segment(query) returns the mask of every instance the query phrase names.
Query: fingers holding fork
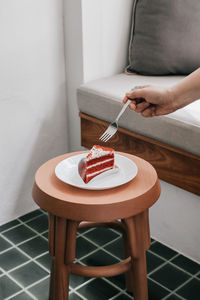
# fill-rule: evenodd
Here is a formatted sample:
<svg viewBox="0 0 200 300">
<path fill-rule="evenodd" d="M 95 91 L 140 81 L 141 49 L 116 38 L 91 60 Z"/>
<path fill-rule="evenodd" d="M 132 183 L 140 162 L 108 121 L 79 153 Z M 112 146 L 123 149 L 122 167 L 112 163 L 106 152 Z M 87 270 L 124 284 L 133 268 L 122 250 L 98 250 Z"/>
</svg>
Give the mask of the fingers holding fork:
<svg viewBox="0 0 200 300">
<path fill-rule="evenodd" d="M 127 93 L 126 94 L 123 100 L 123 103 L 125 103 L 129 100 L 131 100 L 131 102 L 129 105 L 130 109 L 134 110 L 136 112 L 141 113 L 147 108 L 151 105 L 151 104 L 146 101 L 145 98 L 145 93 L 143 89 L 144 88 L 148 86 L 146 85 L 144 86 L 137 86 L 132 89 Z"/>
</svg>

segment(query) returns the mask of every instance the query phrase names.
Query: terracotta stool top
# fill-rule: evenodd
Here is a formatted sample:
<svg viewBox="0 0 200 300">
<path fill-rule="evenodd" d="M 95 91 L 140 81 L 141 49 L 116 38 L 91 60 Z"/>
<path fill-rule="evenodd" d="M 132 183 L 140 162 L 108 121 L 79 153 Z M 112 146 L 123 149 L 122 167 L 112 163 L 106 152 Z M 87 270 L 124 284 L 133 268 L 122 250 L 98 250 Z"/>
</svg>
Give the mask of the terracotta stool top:
<svg viewBox="0 0 200 300">
<path fill-rule="evenodd" d="M 128 183 L 121 186 L 105 190 L 88 190 L 76 188 L 61 181 L 55 176 L 55 168 L 58 163 L 64 159 L 84 152 L 85 151 L 65 154 L 52 159 L 43 164 L 37 171 L 35 177 L 35 182 L 33 188 L 33 199 L 40 207 L 53 214 L 62 217 L 78 221 L 82 220 L 87 221 L 103 222 L 130 217 L 143 211 L 153 205 L 159 197 L 160 193 L 160 186 L 156 171 L 149 163 L 142 159 L 126 153 L 116 152 L 127 157 L 135 162 L 138 168 L 138 172 L 135 178 Z"/>
</svg>

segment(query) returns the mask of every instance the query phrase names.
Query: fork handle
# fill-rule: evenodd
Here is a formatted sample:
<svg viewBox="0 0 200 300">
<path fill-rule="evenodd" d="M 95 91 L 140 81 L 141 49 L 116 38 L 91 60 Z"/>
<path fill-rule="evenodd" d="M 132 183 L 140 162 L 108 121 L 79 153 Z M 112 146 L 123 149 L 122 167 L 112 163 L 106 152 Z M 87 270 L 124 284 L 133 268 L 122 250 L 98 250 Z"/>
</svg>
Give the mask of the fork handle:
<svg viewBox="0 0 200 300">
<path fill-rule="evenodd" d="M 116 118 L 115 122 L 116 121 L 117 123 L 119 119 L 126 109 L 127 107 L 131 102 L 131 100 L 127 100 L 126 104 L 124 104 L 124 105 Z M 132 90 L 139 89 L 140 87 L 139 86 L 135 86 Z M 140 100 L 139 99 L 138 103 L 144 101 L 142 100 L 143 101 Z"/>
<path fill-rule="evenodd" d="M 126 104 L 124 104 L 121 110 L 116 118 L 115 122 L 116 120 L 117 122 L 126 109 L 131 102 L 131 100 L 127 100 Z"/>
</svg>

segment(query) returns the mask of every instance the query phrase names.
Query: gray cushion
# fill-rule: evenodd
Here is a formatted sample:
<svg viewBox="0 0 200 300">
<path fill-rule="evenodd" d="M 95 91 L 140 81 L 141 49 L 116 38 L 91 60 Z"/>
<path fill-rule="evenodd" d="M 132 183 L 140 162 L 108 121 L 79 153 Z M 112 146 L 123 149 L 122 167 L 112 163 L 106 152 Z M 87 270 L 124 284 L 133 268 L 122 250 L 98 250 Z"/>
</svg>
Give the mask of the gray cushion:
<svg viewBox="0 0 200 300">
<path fill-rule="evenodd" d="M 132 27 L 129 49 L 129 65 L 126 71 L 149 75 L 185 74 L 189 74 L 200 66 L 200 0 L 134 0 L 133 10 Z"/>
<path fill-rule="evenodd" d="M 200 100 L 199 100 L 171 114 L 163 116 L 151 118 L 145 118 L 138 114 L 128 108 L 127 109 L 120 119 L 119 124 L 122 127 L 142 135 L 147 136 L 168 144 L 179 148 L 194 154 L 200 155 L 200 145 L 199 141 L 200 131 Z M 78 106 L 80 111 L 87 114 L 109 122 L 114 121 L 122 106 L 122 100 L 126 92 L 128 91 L 136 85 L 150 84 L 167 85 L 171 85 L 177 82 L 183 78 L 183 76 L 150 76 L 119 74 L 113 76 L 99 79 L 85 84 L 80 87 L 77 92 Z"/>
</svg>

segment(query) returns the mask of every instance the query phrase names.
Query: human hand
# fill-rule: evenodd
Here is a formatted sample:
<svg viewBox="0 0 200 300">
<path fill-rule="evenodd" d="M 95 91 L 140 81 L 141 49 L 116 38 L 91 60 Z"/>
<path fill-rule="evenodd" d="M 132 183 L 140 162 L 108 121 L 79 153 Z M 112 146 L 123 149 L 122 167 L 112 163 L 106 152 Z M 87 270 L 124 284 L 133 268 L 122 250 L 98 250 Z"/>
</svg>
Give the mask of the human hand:
<svg viewBox="0 0 200 300">
<path fill-rule="evenodd" d="M 144 85 L 146 86 L 139 86 L 139 89 L 134 89 L 127 93 L 126 94 L 123 100 L 124 103 L 126 103 L 128 99 L 132 100 L 129 106 L 131 109 L 139 113 L 141 113 L 142 116 L 147 117 L 158 116 L 167 114 L 171 113 L 177 109 L 175 105 L 174 96 L 171 89 L 167 87 L 148 85 Z"/>
</svg>

